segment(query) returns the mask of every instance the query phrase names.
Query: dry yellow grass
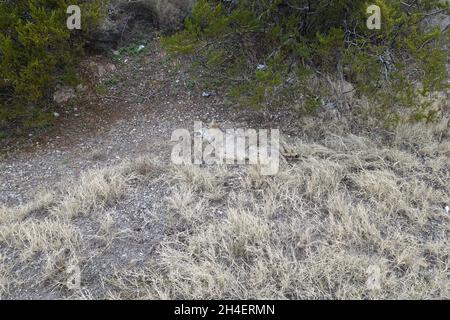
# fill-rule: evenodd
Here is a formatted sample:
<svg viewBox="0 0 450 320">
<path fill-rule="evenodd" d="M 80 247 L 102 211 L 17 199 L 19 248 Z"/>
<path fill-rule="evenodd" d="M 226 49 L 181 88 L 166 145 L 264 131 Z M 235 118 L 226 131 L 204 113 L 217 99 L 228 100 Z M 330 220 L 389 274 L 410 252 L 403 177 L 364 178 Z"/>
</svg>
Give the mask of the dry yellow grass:
<svg viewBox="0 0 450 320">
<path fill-rule="evenodd" d="M 152 163 L 146 159 L 141 158 L 131 162 L 125 162 L 119 166 L 93 170 L 83 174 L 79 179 L 67 181 L 58 186 L 54 190 L 38 193 L 33 201 L 24 205 L 12 208 L 0 207 L 0 297 L 10 294 L 9 288 L 37 287 L 48 281 L 52 282 L 51 288 L 66 285 L 67 269 L 83 262 L 82 251 L 86 241 L 93 241 L 96 237 L 86 237 L 82 229 L 73 222 L 76 218 L 84 216 L 92 216 L 99 224 L 98 235 L 106 239 L 110 236 L 113 219 L 105 210 L 111 204 L 126 196 L 127 192 L 133 183 L 141 181 L 143 177 L 151 171 Z"/>
<path fill-rule="evenodd" d="M 226 168 L 216 167 L 164 167 L 162 176 L 153 174 L 154 164 L 142 159 L 116 167 L 98 170 L 85 174 L 77 181 L 41 195 L 29 204 L 20 208 L 0 208 L 0 291 L 3 297 L 17 297 L 16 291 L 27 286 L 58 288 L 59 297 L 129 299 L 249 299 L 392 299 L 403 298 L 450 299 L 450 216 L 444 209 L 450 202 L 450 150 L 448 125 L 444 123 L 431 128 L 424 126 L 400 126 L 388 142 L 380 142 L 372 136 L 358 136 L 344 133 L 340 128 L 326 128 L 315 141 L 293 139 L 290 146 L 302 157 L 296 162 L 283 163 L 280 173 L 272 177 L 261 176 L 255 167 Z M 142 242 L 136 234 L 122 228 L 117 221 L 134 214 L 134 209 L 120 210 L 120 204 L 136 201 L 155 178 L 162 192 L 160 207 L 146 202 L 145 221 L 159 237 L 156 244 Z M 63 288 L 66 267 L 76 264 L 85 269 L 110 251 L 119 256 L 138 247 L 154 246 L 154 250 L 139 260 L 124 261 L 110 258 L 96 276 L 84 280 L 79 290 L 71 291 Z M 34 278 L 20 271 L 24 263 L 33 263 L 42 258 L 42 265 L 34 269 Z M 96 221 L 93 236 L 87 236 L 89 227 L 78 220 L 89 216 Z M 101 248 L 91 249 L 101 239 Z M 30 297 L 40 296 L 39 290 Z"/>
<path fill-rule="evenodd" d="M 439 140 L 446 127 L 403 126 L 398 129 L 392 147 L 379 146 L 373 141 L 352 135 L 344 136 L 329 135 L 321 144 L 298 142 L 296 149 L 303 157 L 300 162 L 285 166 L 277 177 L 262 177 L 253 167 L 244 172 L 227 174 L 220 170 L 191 168 L 176 169 L 175 183 L 168 201 L 171 217 L 176 214 L 179 219 L 166 219 L 170 231 L 160 246 L 157 258 L 149 259 L 147 267 L 118 273 L 114 281 L 113 297 L 163 299 L 172 298 L 203 299 L 218 298 L 241 299 L 255 298 L 298 299 L 313 299 L 450 298 L 449 217 L 444 208 L 450 201 L 449 184 L 450 180 L 448 143 Z M 226 194 L 219 204 L 211 200 L 210 193 Z"/>
</svg>

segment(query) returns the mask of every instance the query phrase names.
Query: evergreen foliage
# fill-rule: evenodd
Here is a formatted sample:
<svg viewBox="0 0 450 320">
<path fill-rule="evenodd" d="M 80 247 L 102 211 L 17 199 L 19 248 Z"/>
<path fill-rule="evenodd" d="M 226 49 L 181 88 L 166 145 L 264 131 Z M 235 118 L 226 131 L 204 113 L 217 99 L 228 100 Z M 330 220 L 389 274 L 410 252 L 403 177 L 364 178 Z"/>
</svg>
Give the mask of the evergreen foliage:
<svg viewBox="0 0 450 320">
<path fill-rule="evenodd" d="M 85 36 L 90 32 L 99 21 L 102 11 L 102 3 L 98 0 L 93 1 L 57 0 L 15 0 L 0 2 L 0 127 L 4 127 L 13 123 L 31 126 L 39 126 L 47 123 L 50 117 L 46 109 L 50 97 L 56 85 L 73 81 L 75 76 L 75 64 L 81 56 Z M 69 5 L 79 5 L 82 11 L 82 30 L 68 30 L 66 22 L 69 16 L 66 12 Z"/>
<path fill-rule="evenodd" d="M 259 107 L 276 106 L 284 99 L 296 97 L 301 93 L 306 99 L 305 109 L 313 110 L 318 106 L 322 93 L 309 85 L 311 77 L 330 75 L 341 76 L 354 85 L 357 93 L 372 98 L 391 119 L 397 116 L 394 106 L 409 108 L 415 120 L 432 119 L 435 112 L 419 97 L 448 87 L 446 69 L 449 30 L 442 30 L 437 27 L 427 27 L 424 22 L 434 14 L 449 14 L 448 3 L 437 0 L 408 1 L 392 0 L 317 0 L 313 1 L 305 0 L 198 0 L 191 17 L 186 20 L 184 30 L 163 40 L 170 53 L 190 56 L 195 63 L 197 78 L 222 85 L 226 84 L 229 95 L 242 105 Z M 381 7 L 382 19 L 382 30 L 368 30 L 366 23 L 368 18 L 367 9 L 372 3 Z"/>
</svg>

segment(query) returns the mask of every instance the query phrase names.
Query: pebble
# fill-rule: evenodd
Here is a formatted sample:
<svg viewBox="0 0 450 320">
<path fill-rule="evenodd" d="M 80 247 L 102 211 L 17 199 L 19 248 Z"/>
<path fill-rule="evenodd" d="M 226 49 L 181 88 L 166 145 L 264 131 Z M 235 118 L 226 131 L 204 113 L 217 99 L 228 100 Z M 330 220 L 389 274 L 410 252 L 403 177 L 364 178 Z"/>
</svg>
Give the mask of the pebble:
<svg viewBox="0 0 450 320">
<path fill-rule="evenodd" d="M 215 95 L 215 92 L 213 91 L 209 92 L 211 91 L 206 91 L 202 93 L 202 96 L 205 97 L 210 97 Z"/>
<path fill-rule="evenodd" d="M 268 68 L 266 64 L 260 64 L 257 66 L 257 70 L 262 71 L 266 71 Z"/>
</svg>

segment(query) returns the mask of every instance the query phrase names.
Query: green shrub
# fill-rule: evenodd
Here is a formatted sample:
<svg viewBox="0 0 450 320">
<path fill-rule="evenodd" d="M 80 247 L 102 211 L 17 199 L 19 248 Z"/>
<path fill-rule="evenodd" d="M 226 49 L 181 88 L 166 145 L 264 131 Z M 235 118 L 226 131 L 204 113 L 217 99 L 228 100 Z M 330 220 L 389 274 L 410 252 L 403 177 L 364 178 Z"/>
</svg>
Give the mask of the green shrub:
<svg viewBox="0 0 450 320">
<path fill-rule="evenodd" d="M 234 1 L 198 0 L 191 15 L 186 21 L 184 30 L 163 40 L 170 53 L 186 55 L 193 59 L 198 77 L 211 83 L 211 79 L 218 79 L 228 84 L 228 94 L 242 105 L 261 107 L 277 105 L 285 99 L 296 98 L 301 94 L 305 99 L 305 107 L 311 109 L 320 105 L 321 91 L 309 85 L 311 77 L 332 75 L 343 77 L 354 85 L 357 93 L 373 98 L 381 108 L 390 111 L 382 113 L 393 117 L 397 115 L 396 111 L 408 107 L 416 119 L 430 119 L 435 113 L 425 106 L 420 96 L 448 87 L 445 65 L 448 57 L 445 47 L 448 42 L 449 31 L 426 27 L 424 21 L 433 14 L 438 12 L 448 14 L 448 5 L 438 0 L 409 1 L 391 0 L 337 0 L 331 2 L 327 0 L 244 0 Z M 369 30 L 365 24 L 369 15 L 365 12 L 370 4 L 377 4 L 382 10 L 382 30 Z"/>
<path fill-rule="evenodd" d="M 0 2 L 0 127 L 10 126 L 12 122 L 18 124 L 38 125 L 45 124 L 49 118 L 46 114 L 49 100 L 56 85 L 73 82 L 75 78 L 75 66 L 83 51 L 84 38 L 95 26 L 101 17 L 102 10 L 101 1 L 31 0 L 15 0 Z M 68 30 L 66 23 L 69 16 L 66 12 L 69 5 L 79 5 L 82 11 L 82 30 Z"/>
</svg>

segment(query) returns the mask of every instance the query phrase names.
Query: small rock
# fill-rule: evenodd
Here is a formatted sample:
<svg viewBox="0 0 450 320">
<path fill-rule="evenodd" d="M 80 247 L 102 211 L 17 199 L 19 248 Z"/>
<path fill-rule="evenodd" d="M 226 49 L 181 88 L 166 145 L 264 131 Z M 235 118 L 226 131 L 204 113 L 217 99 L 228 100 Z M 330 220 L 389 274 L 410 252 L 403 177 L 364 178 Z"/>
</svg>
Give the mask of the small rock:
<svg viewBox="0 0 450 320">
<path fill-rule="evenodd" d="M 106 68 L 107 70 L 112 72 L 116 70 L 116 66 L 114 64 L 110 63 L 109 62 L 106 66 Z"/>
<path fill-rule="evenodd" d="M 60 116 L 60 114 L 56 112 L 53 113 L 53 114 L 55 118 L 61 117 Z"/>
<path fill-rule="evenodd" d="M 269 67 L 265 64 L 260 64 L 257 66 L 257 70 L 262 71 L 266 71 L 268 68 Z"/>
<path fill-rule="evenodd" d="M 145 45 L 140 45 L 137 50 L 138 53 L 140 53 L 143 49 L 144 51 Z"/>
<path fill-rule="evenodd" d="M 140 260 L 136 259 L 132 259 L 131 261 L 130 259 L 129 266 L 133 267 L 137 265 L 138 264 Z"/>
<path fill-rule="evenodd" d="M 53 96 L 54 101 L 59 104 L 62 104 L 67 102 L 76 96 L 75 95 L 74 89 L 65 87 L 63 87 L 55 92 Z"/>
<path fill-rule="evenodd" d="M 447 204 L 447 206 L 445 206 L 445 210 L 448 215 L 450 212 L 450 208 Z"/>
<path fill-rule="evenodd" d="M 215 95 L 215 92 L 213 91 L 209 92 L 211 91 L 206 91 L 202 93 L 202 97 L 210 97 Z"/>
<path fill-rule="evenodd" d="M 94 61 L 92 61 L 89 63 L 89 67 L 90 71 L 94 77 L 99 78 L 101 78 L 105 76 L 106 75 L 106 71 L 104 66 Z"/>
</svg>

